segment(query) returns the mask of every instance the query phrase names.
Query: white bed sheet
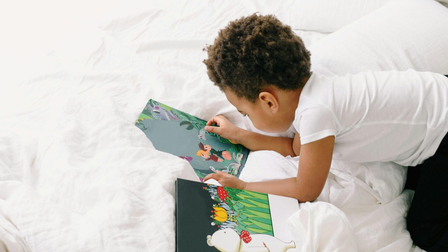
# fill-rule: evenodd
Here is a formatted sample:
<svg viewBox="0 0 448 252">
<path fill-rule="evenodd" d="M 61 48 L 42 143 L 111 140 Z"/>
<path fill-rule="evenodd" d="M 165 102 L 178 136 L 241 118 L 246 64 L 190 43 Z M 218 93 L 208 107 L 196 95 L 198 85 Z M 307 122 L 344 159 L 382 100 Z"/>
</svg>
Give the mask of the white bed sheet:
<svg viewBox="0 0 448 252">
<path fill-rule="evenodd" d="M 2 83 L 0 95 L 0 190 L 0 241 L 0 250 L 21 251 L 174 251 L 174 182 L 177 177 L 196 179 L 188 163 L 172 155 L 157 151 L 134 123 L 147 100 L 152 98 L 203 118 L 208 118 L 219 113 L 226 115 L 239 126 L 245 127 L 243 120 L 218 89 L 212 85 L 205 73 L 205 67 L 201 62 L 205 57 L 204 46 L 211 43 L 219 30 L 232 20 L 258 11 L 256 5 L 241 1 L 191 1 L 181 3 L 173 2 L 148 1 L 122 9 L 111 18 L 74 34 L 37 64 L 20 69 L 23 74 Z M 405 227 L 404 219 L 411 195 L 409 191 L 401 193 L 404 169 L 391 164 L 378 164 L 350 165 L 334 162 L 326 187 L 319 199 L 321 203 L 302 204 L 302 210 L 290 219 L 291 231 L 303 245 L 295 251 L 332 251 L 338 247 L 342 252 L 355 247 L 360 251 L 415 251 Z M 244 175 L 249 180 L 258 180 L 295 175 L 298 159 L 284 159 L 273 152 L 255 152 L 250 155 Z M 325 37 L 325 33 L 296 30 L 308 46 Z M 339 236 L 330 236 L 324 230 L 334 230 Z M 334 228 L 342 223 L 340 230 Z"/>
</svg>

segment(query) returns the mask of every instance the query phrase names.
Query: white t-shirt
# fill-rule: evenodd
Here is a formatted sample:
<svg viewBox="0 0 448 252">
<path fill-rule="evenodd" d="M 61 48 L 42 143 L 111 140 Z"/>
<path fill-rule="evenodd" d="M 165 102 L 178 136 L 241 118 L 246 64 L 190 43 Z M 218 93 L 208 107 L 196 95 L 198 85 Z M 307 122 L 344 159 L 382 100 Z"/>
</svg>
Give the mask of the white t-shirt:
<svg viewBox="0 0 448 252">
<path fill-rule="evenodd" d="M 434 154 L 448 130 L 448 78 L 442 75 L 426 72 L 417 72 L 413 70 L 408 71 L 368 72 L 352 75 L 328 77 L 312 74 L 301 93 L 298 106 L 295 113 L 294 127 L 300 135 L 302 145 L 330 136 L 335 136 L 334 159 L 355 162 L 392 161 L 405 166 L 415 166 Z"/>
</svg>

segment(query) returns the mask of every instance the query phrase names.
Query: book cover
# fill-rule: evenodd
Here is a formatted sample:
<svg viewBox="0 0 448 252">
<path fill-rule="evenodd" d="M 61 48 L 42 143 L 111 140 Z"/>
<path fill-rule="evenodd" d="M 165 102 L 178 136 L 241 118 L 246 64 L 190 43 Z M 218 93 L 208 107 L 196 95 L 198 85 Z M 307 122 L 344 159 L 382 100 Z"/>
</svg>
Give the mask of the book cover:
<svg viewBox="0 0 448 252">
<path fill-rule="evenodd" d="M 181 179 L 177 179 L 176 184 L 176 246 L 177 252 L 194 251 L 227 251 L 231 252 L 244 251 L 265 251 L 278 252 L 292 251 L 296 246 L 287 226 L 287 219 L 294 213 L 299 210 L 299 205 L 296 199 L 219 186 Z"/>
<path fill-rule="evenodd" d="M 188 161 L 195 171 L 201 181 L 208 174 L 219 170 L 233 175 L 239 177 L 248 156 L 249 150 L 243 146 L 233 144 L 228 140 L 216 134 L 205 131 L 206 121 L 193 116 L 151 99 L 150 99 L 136 122 L 136 126 L 142 130 L 151 141 L 156 149 L 173 154 Z"/>
</svg>

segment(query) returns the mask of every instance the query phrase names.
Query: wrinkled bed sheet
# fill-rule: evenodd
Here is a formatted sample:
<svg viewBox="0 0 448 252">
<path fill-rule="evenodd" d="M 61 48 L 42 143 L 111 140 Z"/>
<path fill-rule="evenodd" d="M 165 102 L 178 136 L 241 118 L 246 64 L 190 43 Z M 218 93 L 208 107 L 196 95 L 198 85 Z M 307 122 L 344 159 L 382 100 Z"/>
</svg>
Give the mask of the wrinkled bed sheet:
<svg viewBox="0 0 448 252">
<path fill-rule="evenodd" d="M 239 1 L 213 2 L 192 1 L 182 6 L 170 5 L 157 6 L 151 2 L 143 7 L 124 9 L 113 18 L 75 34 L 33 68 L 23 70 L 23 74 L 0 88 L 0 241 L 0 250 L 21 251 L 175 251 L 174 184 L 175 178 L 197 179 L 188 163 L 172 155 L 155 150 L 151 143 L 134 124 L 146 101 L 151 98 L 206 119 L 216 114 L 224 114 L 241 127 L 248 125 L 228 102 L 220 91 L 210 83 L 201 62 L 205 55 L 201 48 L 212 43 L 217 31 L 230 21 L 256 11 L 256 6 Z M 413 193 L 409 191 L 402 192 L 405 169 L 393 164 L 350 164 L 333 162 L 329 178 L 318 202 L 301 204 L 301 210 L 289 219 L 290 229 L 302 246 L 297 251 L 347 251 L 356 248 L 360 251 L 410 251 L 415 249 L 405 228 L 405 215 Z M 242 177 L 252 181 L 295 176 L 299 158 L 285 158 L 274 152 L 252 152 Z M 327 34 L 307 31 L 296 31 L 310 45 Z"/>
</svg>

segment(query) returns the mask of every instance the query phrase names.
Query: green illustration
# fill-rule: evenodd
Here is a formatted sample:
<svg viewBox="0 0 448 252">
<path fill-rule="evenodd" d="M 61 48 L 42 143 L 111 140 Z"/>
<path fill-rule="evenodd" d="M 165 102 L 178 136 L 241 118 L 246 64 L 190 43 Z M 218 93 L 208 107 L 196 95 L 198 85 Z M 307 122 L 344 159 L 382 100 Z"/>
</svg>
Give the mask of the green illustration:
<svg viewBox="0 0 448 252">
<path fill-rule="evenodd" d="M 203 189 L 209 192 L 210 196 L 216 203 L 211 206 L 211 225 L 216 226 L 220 229 L 230 228 L 240 234 L 246 231 L 250 234 L 264 234 L 273 236 L 273 230 L 268 195 L 266 194 L 243 190 L 207 184 Z"/>
</svg>

